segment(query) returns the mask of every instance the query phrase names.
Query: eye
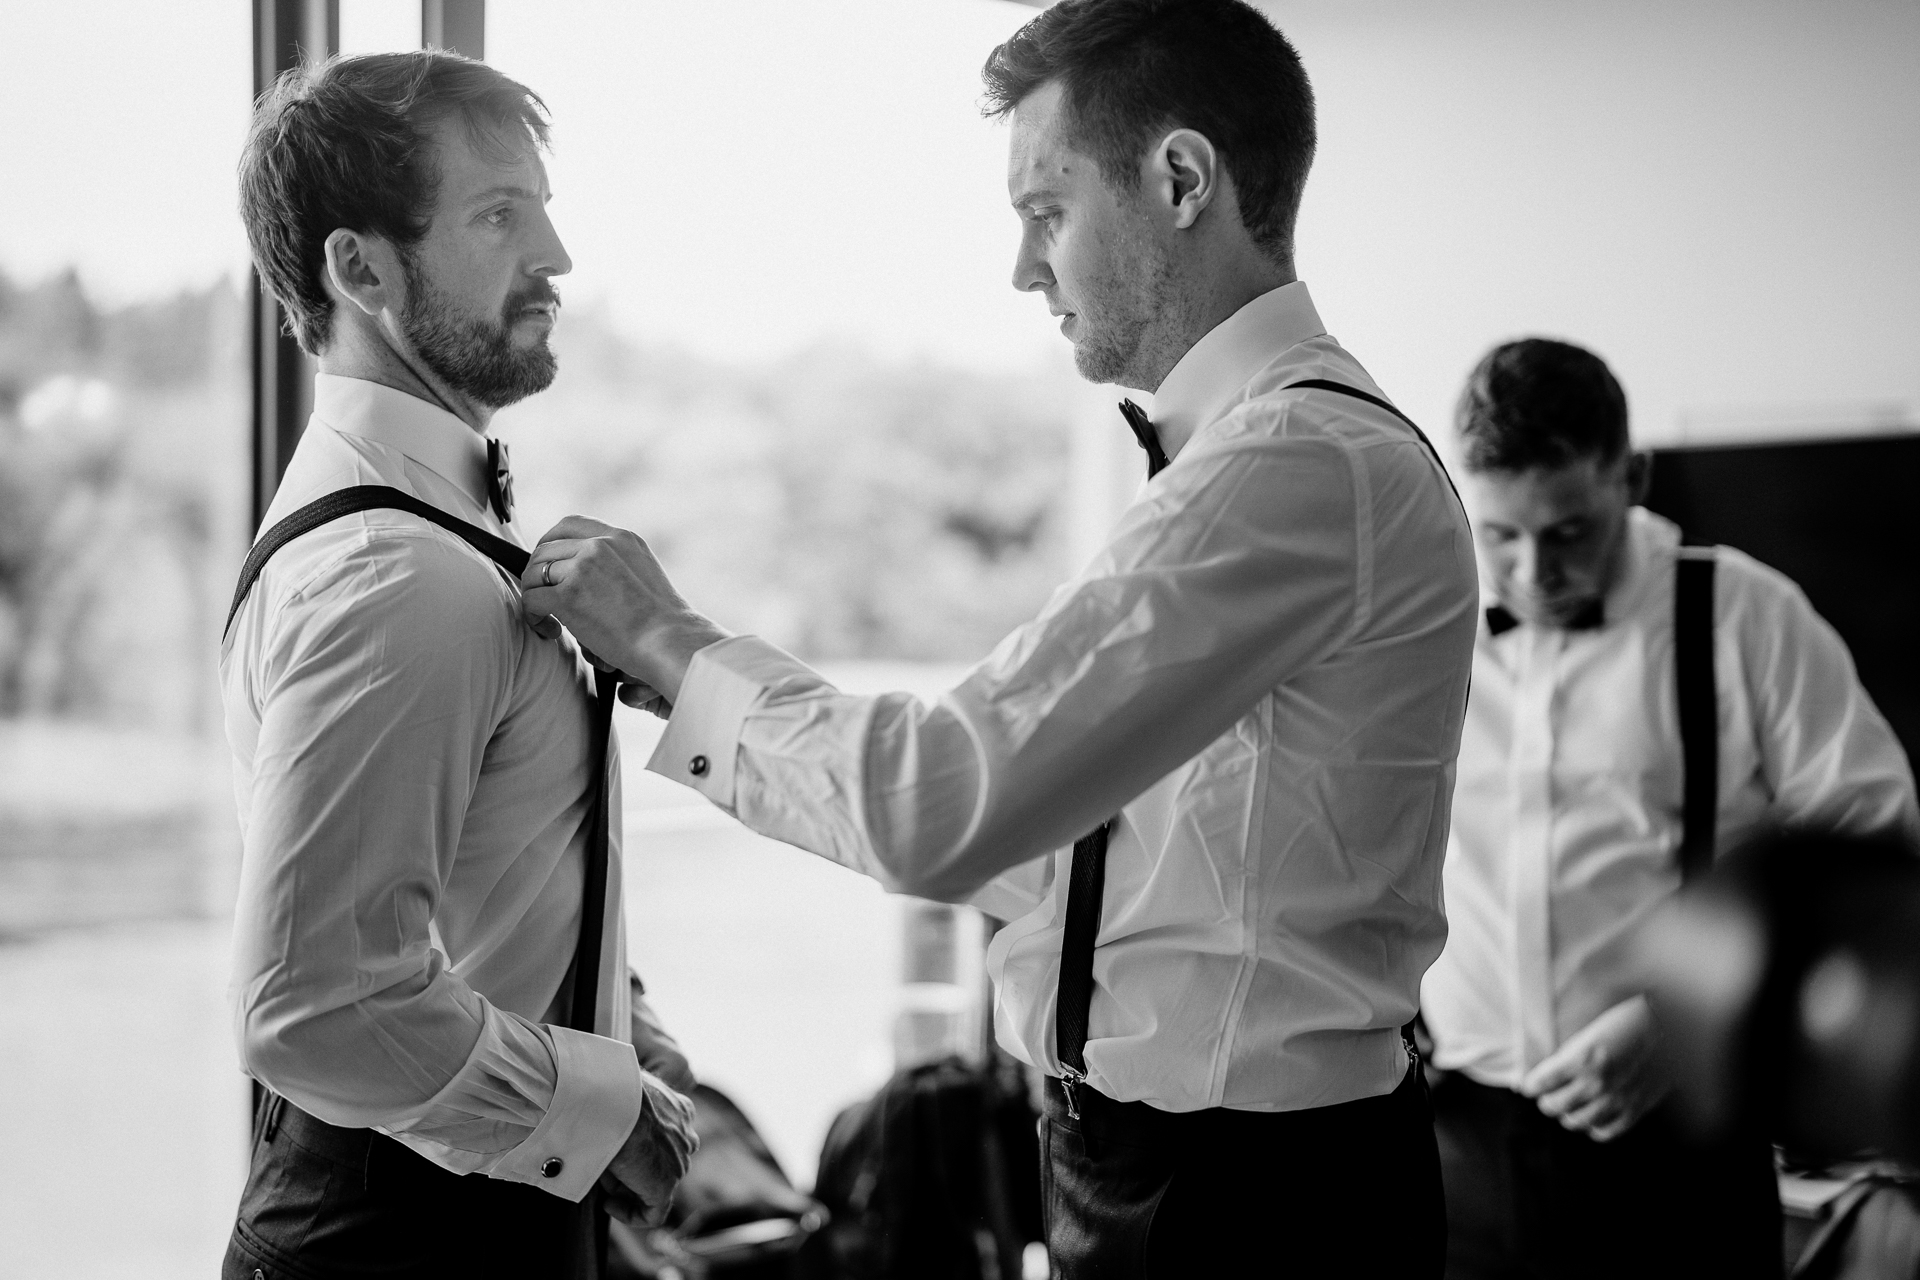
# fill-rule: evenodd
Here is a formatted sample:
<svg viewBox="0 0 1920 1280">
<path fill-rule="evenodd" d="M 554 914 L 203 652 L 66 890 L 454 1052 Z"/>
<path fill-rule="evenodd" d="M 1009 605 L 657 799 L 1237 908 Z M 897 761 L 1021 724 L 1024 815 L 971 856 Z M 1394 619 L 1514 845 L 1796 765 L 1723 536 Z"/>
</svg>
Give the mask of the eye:
<svg viewBox="0 0 1920 1280">
<path fill-rule="evenodd" d="M 510 220 L 512 211 L 510 206 L 502 206 L 487 212 L 483 216 L 483 220 L 492 226 L 498 227 L 503 226 Z"/>
</svg>

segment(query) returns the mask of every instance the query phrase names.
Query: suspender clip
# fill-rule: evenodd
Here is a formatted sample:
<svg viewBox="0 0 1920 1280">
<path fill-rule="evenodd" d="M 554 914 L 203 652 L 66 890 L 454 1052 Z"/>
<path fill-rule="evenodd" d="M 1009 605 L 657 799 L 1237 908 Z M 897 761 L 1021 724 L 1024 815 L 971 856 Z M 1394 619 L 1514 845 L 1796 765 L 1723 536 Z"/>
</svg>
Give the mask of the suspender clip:
<svg viewBox="0 0 1920 1280">
<path fill-rule="evenodd" d="M 1077 1087 L 1085 1083 L 1085 1074 L 1063 1064 L 1061 1083 L 1069 1117 L 1077 1121 L 1082 1118 L 1077 1104 Z"/>
</svg>

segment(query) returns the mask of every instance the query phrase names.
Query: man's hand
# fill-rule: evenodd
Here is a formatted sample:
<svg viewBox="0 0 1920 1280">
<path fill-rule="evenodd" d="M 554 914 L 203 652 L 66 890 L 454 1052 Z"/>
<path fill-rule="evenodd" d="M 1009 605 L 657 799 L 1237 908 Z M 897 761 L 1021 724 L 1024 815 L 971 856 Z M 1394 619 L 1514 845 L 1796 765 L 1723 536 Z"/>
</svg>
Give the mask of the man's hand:
<svg viewBox="0 0 1920 1280">
<path fill-rule="evenodd" d="M 633 1044 L 642 1069 L 658 1078 L 679 1093 L 690 1094 L 697 1082 L 690 1064 L 676 1041 L 666 1029 L 645 998 L 636 992 L 633 998 L 631 1023 Z"/>
<path fill-rule="evenodd" d="M 694 1129 L 694 1109 L 692 1101 L 643 1070 L 643 1105 L 634 1129 L 599 1180 L 609 1214 L 632 1226 L 646 1228 L 660 1225 L 667 1215 L 675 1186 L 684 1175 L 699 1141 Z"/>
<path fill-rule="evenodd" d="M 1665 1094 L 1669 1083 L 1658 1067 L 1650 1008 L 1644 996 L 1635 996 L 1606 1010 L 1533 1069 L 1521 1083 L 1520 1092 L 1535 1099 L 1541 1111 L 1566 1127 L 1604 1143 L 1618 1137 L 1640 1121 Z"/>
<path fill-rule="evenodd" d="M 597 660 L 632 676 L 644 686 L 626 699 L 631 704 L 658 711 L 651 703 L 675 702 L 692 656 L 707 645 L 727 637 L 727 633 L 691 609 L 674 588 L 650 548 L 636 535 L 585 517 L 568 516 L 546 533 L 533 553 L 522 579 L 523 609 L 530 620 L 550 615 L 566 625 Z"/>
</svg>

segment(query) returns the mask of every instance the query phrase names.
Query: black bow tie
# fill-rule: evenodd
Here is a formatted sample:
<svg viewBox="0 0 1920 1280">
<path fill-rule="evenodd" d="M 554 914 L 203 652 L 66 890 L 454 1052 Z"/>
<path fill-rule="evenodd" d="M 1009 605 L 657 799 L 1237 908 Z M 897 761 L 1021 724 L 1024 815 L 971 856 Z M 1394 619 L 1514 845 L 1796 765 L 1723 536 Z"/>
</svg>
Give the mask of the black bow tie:
<svg viewBox="0 0 1920 1280">
<path fill-rule="evenodd" d="M 1170 463 L 1160 444 L 1156 429 L 1144 411 L 1128 398 L 1119 403 L 1120 411 L 1142 449 L 1146 452 L 1148 463 L 1148 479 L 1152 478 Z"/>
<path fill-rule="evenodd" d="M 514 499 L 508 445 L 496 439 L 489 439 L 487 447 L 488 455 L 486 473 L 488 503 L 502 523 L 511 523 Z"/>
<path fill-rule="evenodd" d="M 1599 599 L 1590 600 L 1562 629 L 1577 631 L 1601 629 L 1605 624 L 1603 602 Z M 1485 614 L 1490 634 L 1497 637 L 1519 625 L 1519 620 L 1503 606 L 1496 604 L 1486 607 Z"/>
</svg>

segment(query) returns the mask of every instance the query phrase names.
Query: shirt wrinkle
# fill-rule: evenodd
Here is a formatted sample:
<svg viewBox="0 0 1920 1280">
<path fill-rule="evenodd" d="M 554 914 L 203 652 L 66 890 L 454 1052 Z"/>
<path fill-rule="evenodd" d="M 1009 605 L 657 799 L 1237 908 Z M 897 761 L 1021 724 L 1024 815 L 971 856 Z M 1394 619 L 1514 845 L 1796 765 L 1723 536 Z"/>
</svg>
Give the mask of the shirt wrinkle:
<svg viewBox="0 0 1920 1280">
<path fill-rule="evenodd" d="M 386 1130 L 442 1168 L 527 1183 L 576 1201 L 588 1191 L 639 1115 L 640 1081 L 632 1036 L 615 810 L 597 1035 L 541 1024 L 574 957 L 589 805 L 589 675 L 572 641 L 528 643 L 514 585 L 464 541 L 411 514 L 368 513 L 328 524 L 286 544 L 268 564 L 223 645 L 221 668 L 244 844 L 230 997 L 245 1067 L 271 1089 L 329 1123 Z M 296 450 L 265 524 L 324 494 L 352 484 L 388 484 L 516 542 L 519 530 L 496 519 L 454 475 L 485 454 L 485 442 L 451 415 L 391 389 L 324 375 L 316 381 L 316 412 Z M 567 1170 L 545 1178 L 542 1163 L 558 1157 Z"/>
<path fill-rule="evenodd" d="M 650 767 L 732 809 L 749 827 L 923 896 L 1034 904 L 999 932 L 989 950 L 999 1042 L 1019 1058 L 1057 1075 L 1052 1024 L 1070 843 L 1114 814 L 1086 1057 L 1091 1084 L 1109 1097 L 1182 1112 L 1213 1106 L 1279 1111 L 1389 1094 L 1406 1072 L 1398 1031 L 1416 1005 L 1419 977 L 1444 940 L 1438 870 L 1446 833 L 1392 798 L 1411 784 L 1427 797 L 1451 775 L 1478 612 L 1476 576 L 1460 507 L 1426 456 L 1354 444 L 1406 436 L 1404 424 L 1364 401 L 1281 393 L 1288 382 L 1321 373 L 1373 391 L 1364 370 L 1326 336 L 1302 284 L 1258 298 L 1197 344 L 1163 383 L 1152 414 L 1173 463 L 1142 489 L 1093 561 L 943 697 L 965 736 L 947 732 L 939 717 L 862 724 L 862 706 L 762 640 L 735 636 L 697 654 Z M 1366 825 L 1402 852 L 1387 876 L 1333 873 L 1343 823 Z M 1358 772 L 1335 783 L 1347 800 L 1332 809 L 1311 796 L 1330 742 L 1351 755 L 1417 764 L 1415 771 Z M 868 779 L 862 821 L 855 821 L 800 778 Z M 1053 877 L 1044 892 L 1001 885 L 1051 850 Z M 1364 555 L 1372 611 L 1354 601 Z M 695 775 L 686 766 L 697 755 L 731 764 Z M 1337 970 L 1360 1001 L 1315 978 Z M 1396 510 L 1379 510 L 1379 492 L 1395 494 Z"/>
<path fill-rule="evenodd" d="M 1604 626 L 1596 632 L 1560 633 L 1521 624 L 1497 638 L 1477 628 L 1473 682 L 1454 798 L 1444 891 L 1451 927 L 1446 949 L 1424 983 L 1424 1011 L 1435 1038 L 1435 1061 L 1493 1086 L 1510 1087 L 1569 1036 L 1636 990 L 1624 941 L 1635 923 L 1678 887 L 1683 775 L 1673 663 L 1673 581 L 1681 534 L 1672 523 L 1638 507 L 1631 512 L 1622 580 L 1608 592 Z M 1911 771 L 1903 749 L 1859 682 L 1844 645 L 1793 583 L 1733 548 L 1716 549 L 1714 628 L 1719 756 L 1718 850 L 1735 848 L 1765 824 L 1811 822 L 1857 832 L 1894 828 L 1920 835 Z"/>
</svg>

